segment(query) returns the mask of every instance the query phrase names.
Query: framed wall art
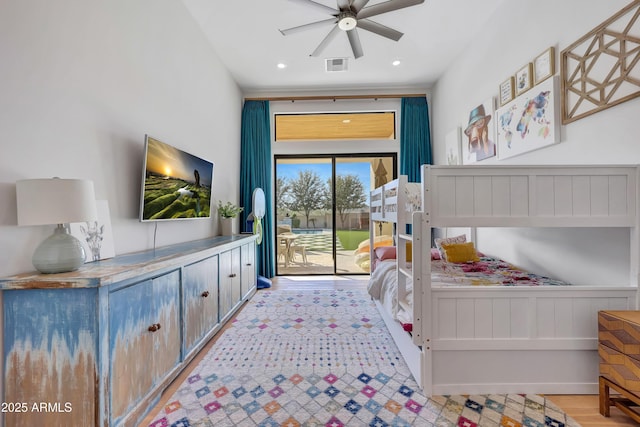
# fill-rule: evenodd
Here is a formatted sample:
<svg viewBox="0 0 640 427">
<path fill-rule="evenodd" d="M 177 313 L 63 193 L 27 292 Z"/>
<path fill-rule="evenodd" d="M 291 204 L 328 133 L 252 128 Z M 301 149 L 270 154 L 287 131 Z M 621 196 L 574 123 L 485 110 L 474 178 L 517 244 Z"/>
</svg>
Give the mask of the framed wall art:
<svg viewBox="0 0 640 427">
<path fill-rule="evenodd" d="M 515 76 L 515 95 L 517 96 L 523 93 L 528 90 L 532 87 L 532 65 L 533 64 L 529 63 L 519 70 L 518 70 Z"/>
<path fill-rule="evenodd" d="M 96 200 L 96 204 L 98 220 L 84 223 L 74 223 L 70 224 L 70 233 L 80 240 L 85 250 L 86 256 L 86 262 L 91 262 L 114 257 L 115 253 L 108 202 L 107 200 Z"/>
<path fill-rule="evenodd" d="M 635 0 L 591 31 L 560 52 L 560 71 L 562 87 L 562 124 L 567 124 L 635 98 L 640 97 L 640 54 L 638 48 L 638 41 L 640 37 L 640 27 L 638 18 L 640 14 L 640 1 Z"/>
<path fill-rule="evenodd" d="M 471 109 L 468 115 L 468 122 L 463 131 L 464 135 L 462 138 L 462 164 L 470 164 L 496 156 L 495 118 L 495 101 L 492 96 L 481 104 L 477 105 Z"/>
<path fill-rule="evenodd" d="M 555 51 L 554 47 L 550 47 L 542 53 L 535 58 L 533 64 L 533 80 L 535 86 L 555 74 Z"/>
<path fill-rule="evenodd" d="M 558 84 L 555 78 L 551 78 L 534 87 L 496 111 L 498 159 L 502 160 L 557 143 L 560 139 L 559 92 L 557 88 Z"/>
<path fill-rule="evenodd" d="M 499 106 L 503 106 L 514 98 L 515 91 L 514 90 L 514 79 L 512 75 L 506 80 L 500 84 L 499 89 Z"/>
</svg>

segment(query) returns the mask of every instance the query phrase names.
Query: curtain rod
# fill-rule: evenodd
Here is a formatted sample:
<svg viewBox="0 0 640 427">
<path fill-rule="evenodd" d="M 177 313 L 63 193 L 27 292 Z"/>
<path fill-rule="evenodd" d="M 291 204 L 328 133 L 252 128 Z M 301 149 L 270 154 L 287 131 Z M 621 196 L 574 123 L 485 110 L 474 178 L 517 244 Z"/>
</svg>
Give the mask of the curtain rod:
<svg viewBox="0 0 640 427">
<path fill-rule="evenodd" d="M 292 101 L 290 102 L 300 101 L 333 100 L 332 101 L 350 99 L 375 99 L 392 98 L 415 97 L 426 97 L 426 94 L 422 93 L 423 94 L 393 94 L 371 95 L 340 95 L 332 96 L 328 95 L 310 96 L 280 97 L 255 97 L 243 98 L 247 101 Z"/>
</svg>

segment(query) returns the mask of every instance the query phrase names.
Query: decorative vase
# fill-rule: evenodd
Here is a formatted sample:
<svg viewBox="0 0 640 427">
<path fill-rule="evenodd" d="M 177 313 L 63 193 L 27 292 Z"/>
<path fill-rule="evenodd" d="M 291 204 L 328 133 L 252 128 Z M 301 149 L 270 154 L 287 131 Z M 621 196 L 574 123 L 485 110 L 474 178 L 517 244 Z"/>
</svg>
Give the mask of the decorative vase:
<svg viewBox="0 0 640 427">
<path fill-rule="evenodd" d="M 234 224 L 235 222 L 235 218 L 223 218 L 225 217 L 221 218 L 222 235 L 225 236 L 229 236 L 233 235 Z"/>
</svg>

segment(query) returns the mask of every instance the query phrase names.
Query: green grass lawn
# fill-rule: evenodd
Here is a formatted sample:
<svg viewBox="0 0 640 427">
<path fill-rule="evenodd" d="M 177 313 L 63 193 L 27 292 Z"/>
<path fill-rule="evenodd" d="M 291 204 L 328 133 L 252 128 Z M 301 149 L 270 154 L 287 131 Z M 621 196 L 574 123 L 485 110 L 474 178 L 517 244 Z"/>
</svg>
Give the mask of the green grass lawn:
<svg viewBox="0 0 640 427">
<path fill-rule="evenodd" d="M 337 230 L 337 236 L 344 249 L 349 250 L 353 250 L 357 248 L 359 243 L 369 238 L 369 230 Z"/>
</svg>

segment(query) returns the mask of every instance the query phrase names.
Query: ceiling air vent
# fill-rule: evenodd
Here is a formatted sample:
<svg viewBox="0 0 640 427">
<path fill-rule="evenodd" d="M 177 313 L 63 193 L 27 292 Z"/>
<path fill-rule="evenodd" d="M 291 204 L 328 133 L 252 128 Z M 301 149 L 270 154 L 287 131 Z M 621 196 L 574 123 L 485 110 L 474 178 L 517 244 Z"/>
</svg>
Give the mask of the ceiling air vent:
<svg viewBox="0 0 640 427">
<path fill-rule="evenodd" d="M 325 60 L 326 72 L 339 72 L 347 70 L 347 58 L 329 58 Z"/>
</svg>

